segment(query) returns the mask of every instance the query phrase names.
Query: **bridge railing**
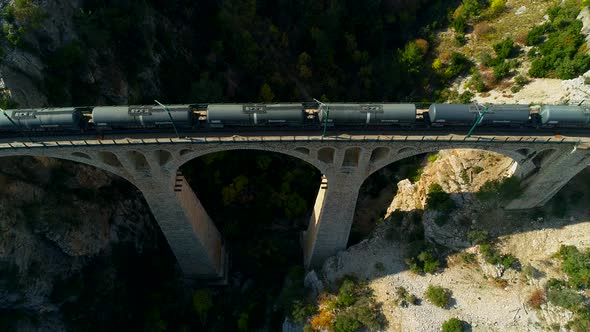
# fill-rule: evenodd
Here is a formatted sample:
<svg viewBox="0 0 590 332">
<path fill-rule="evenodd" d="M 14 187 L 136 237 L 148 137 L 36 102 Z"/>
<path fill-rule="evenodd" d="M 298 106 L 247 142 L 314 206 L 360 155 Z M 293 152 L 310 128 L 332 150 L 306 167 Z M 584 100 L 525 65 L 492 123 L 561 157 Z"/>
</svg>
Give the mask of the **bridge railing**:
<svg viewBox="0 0 590 332">
<path fill-rule="evenodd" d="M 0 149 L 21 149 L 56 148 L 90 146 L 142 145 L 163 144 L 214 144 L 237 143 L 246 143 L 309 142 L 380 142 L 384 143 L 391 142 L 422 142 L 483 143 L 510 144 L 515 143 L 538 144 L 570 144 L 578 145 L 582 143 L 590 143 L 590 139 L 582 139 L 567 137 L 558 137 L 554 136 L 548 137 L 494 136 L 467 137 L 463 136 L 411 136 L 389 135 L 361 135 L 317 136 L 244 136 L 234 135 L 223 137 L 197 137 L 140 139 L 134 138 L 78 140 L 47 141 L 39 142 L 24 142 L 0 143 Z"/>
</svg>

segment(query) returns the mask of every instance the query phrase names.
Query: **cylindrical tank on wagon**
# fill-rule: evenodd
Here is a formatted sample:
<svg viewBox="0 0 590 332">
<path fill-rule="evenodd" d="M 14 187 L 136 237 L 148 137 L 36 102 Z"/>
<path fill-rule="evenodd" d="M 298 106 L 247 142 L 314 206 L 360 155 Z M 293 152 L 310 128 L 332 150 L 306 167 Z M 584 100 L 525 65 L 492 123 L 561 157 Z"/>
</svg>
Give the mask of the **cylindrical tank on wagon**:
<svg viewBox="0 0 590 332">
<path fill-rule="evenodd" d="M 487 106 L 487 111 L 483 117 L 479 125 L 519 125 L 526 124 L 529 120 L 529 106 L 517 104 L 493 105 L 459 104 L 432 104 L 429 108 L 428 114 L 430 122 L 435 125 L 457 125 L 466 126 L 473 125 L 479 116 Z"/>
<path fill-rule="evenodd" d="M 540 109 L 541 124 L 545 127 L 553 127 L 557 126 L 562 127 L 585 127 L 590 126 L 590 105 L 582 105 L 578 106 L 574 105 L 543 105 Z"/>
<path fill-rule="evenodd" d="M 479 125 L 500 125 L 504 124 L 509 125 L 522 125 L 526 124 L 529 120 L 530 107 L 525 104 L 504 104 L 500 105 L 486 105 L 488 109 L 485 115 Z"/>
<path fill-rule="evenodd" d="M 466 104 L 433 104 L 429 106 L 428 116 L 431 124 L 436 125 L 472 125 L 477 117 L 477 113 L 470 112 L 470 105 Z"/>
<path fill-rule="evenodd" d="M 209 104 L 207 110 L 207 121 L 211 127 L 238 126 L 295 126 L 302 125 L 304 120 L 304 112 L 302 104 Z"/>
<path fill-rule="evenodd" d="M 98 127 L 146 127 L 171 126 L 173 121 L 174 125 L 182 127 L 191 125 L 191 107 L 188 105 L 170 105 L 165 108 L 161 106 L 104 106 L 94 107 L 92 114 L 94 124 Z"/>
<path fill-rule="evenodd" d="M 68 130 L 75 130 L 80 129 L 80 123 L 82 116 L 81 111 L 74 108 L 51 108 L 49 109 L 20 109 L 0 111 L 0 123 L 0 130 L 14 131 L 44 129 L 44 128 L 57 130 L 61 129 Z"/>
<path fill-rule="evenodd" d="M 319 121 L 323 123 L 328 119 L 328 123 L 332 125 L 411 125 L 415 123 L 416 119 L 416 108 L 414 104 L 357 104 L 336 103 L 332 104 L 325 104 L 320 106 Z"/>
</svg>

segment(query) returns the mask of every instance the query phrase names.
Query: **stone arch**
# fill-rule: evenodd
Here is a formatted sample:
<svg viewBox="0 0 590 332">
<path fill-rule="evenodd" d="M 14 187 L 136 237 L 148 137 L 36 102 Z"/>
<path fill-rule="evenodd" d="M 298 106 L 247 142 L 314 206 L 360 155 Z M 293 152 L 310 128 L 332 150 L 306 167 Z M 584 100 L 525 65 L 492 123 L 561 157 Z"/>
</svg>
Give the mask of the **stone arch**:
<svg viewBox="0 0 590 332">
<path fill-rule="evenodd" d="M 401 154 L 409 152 L 416 150 L 416 148 L 414 147 L 404 147 L 400 149 L 397 152 L 397 154 Z"/>
<path fill-rule="evenodd" d="M 533 151 L 531 149 L 527 148 L 521 148 L 515 151 L 515 152 L 519 154 L 524 158 L 526 158 L 530 156 Z"/>
<path fill-rule="evenodd" d="M 331 147 L 324 147 L 318 150 L 318 160 L 327 164 L 333 164 L 334 162 L 335 153 L 335 149 Z"/>
<path fill-rule="evenodd" d="M 390 151 L 390 149 L 386 147 L 378 147 L 374 149 L 373 150 L 371 154 L 370 161 L 372 163 L 377 162 L 385 158 L 389 155 Z"/>
<path fill-rule="evenodd" d="M 345 150 L 345 152 L 342 165 L 344 167 L 358 167 L 360 157 L 362 150 L 360 147 L 350 147 Z"/>
<path fill-rule="evenodd" d="M 307 148 L 303 147 L 299 147 L 294 150 L 305 155 L 309 155 L 310 154 L 310 150 Z"/>
<path fill-rule="evenodd" d="M 556 155 L 557 150 L 555 149 L 546 149 L 538 152 L 532 159 L 533 164 L 538 168 L 543 166 L 554 159 Z"/>
<path fill-rule="evenodd" d="M 521 154 L 516 152 L 516 151 L 486 146 L 469 146 L 427 145 L 419 148 L 413 147 L 405 147 L 399 150 L 397 154 L 391 154 L 387 157 L 371 164 L 363 182 L 371 175 L 390 164 L 416 155 L 441 151 L 442 150 L 469 149 L 494 152 L 509 157 L 517 163 L 521 162 L 523 158 Z M 403 149 L 404 153 L 400 153 Z"/>
<path fill-rule="evenodd" d="M 126 152 L 126 156 L 132 164 L 136 171 L 137 170 L 149 170 L 149 165 L 144 155 L 141 153 L 137 151 L 133 150 Z"/>
<path fill-rule="evenodd" d="M 183 156 L 190 153 L 194 152 L 193 150 L 189 149 L 183 149 L 179 151 L 179 155 L 182 156 Z"/>
<path fill-rule="evenodd" d="M 75 157 L 89 160 L 93 159 L 88 155 L 88 154 L 80 152 L 73 152 L 71 155 Z"/>
<path fill-rule="evenodd" d="M 167 164 L 172 159 L 172 155 L 169 151 L 158 149 L 153 152 L 153 154 L 158 163 L 158 165 L 163 166 Z"/>
<path fill-rule="evenodd" d="M 97 153 L 100 160 L 100 161 L 107 165 L 115 167 L 122 167 L 122 165 L 120 161 L 117 156 L 113 153 L 108 151 L 101 151 Z"/>
</svg>

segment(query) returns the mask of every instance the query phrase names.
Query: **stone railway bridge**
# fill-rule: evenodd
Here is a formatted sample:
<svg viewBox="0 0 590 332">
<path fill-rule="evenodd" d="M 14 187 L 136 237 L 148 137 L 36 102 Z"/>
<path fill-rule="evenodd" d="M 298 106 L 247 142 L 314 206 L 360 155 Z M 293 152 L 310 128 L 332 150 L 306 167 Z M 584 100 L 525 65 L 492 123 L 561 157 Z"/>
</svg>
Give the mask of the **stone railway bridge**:
<svg viewBox="0 0 590 332">
<path fill-rule="evenodd" d="M 462 136 L 351 136 L 347 137 L 269 136 L 252 137 L 222 136 L 224 137 L 157 139 L 74 140 L 70 139 L 58 141 L 54 138 L 41 143 L 0 143 L 0 157 L 13 156 L 42 156 L 69 160 L 94 166 L 126 179 L 141 191 L 186 276 L 196 278 L 215 278 L 223 275 L 225 263 L 224 245 L 221 235 L 179 170 L 182 165 L 192 159 L 214 152 L 245 149 L 262 150 L 289 155 L 312 164 L 324 175 L 308 227 L 302 238 L 305 267 L 318 266 L 327 258 L 346 248 L 359 190 L 365 179 L 381 168 L 399 160 L 419 154 L 447 149 L 477 149 L 495 152 L 513 158 L 516 168 L 515 174 L 523 179 L 524 194 L 509 204 L 508 208 L 524 209 L 542 205 L 572 178 L 590 164 L 590 140 L 536 139 L 529 137 L 483 137 L 466 139 Z"/>
</svg>

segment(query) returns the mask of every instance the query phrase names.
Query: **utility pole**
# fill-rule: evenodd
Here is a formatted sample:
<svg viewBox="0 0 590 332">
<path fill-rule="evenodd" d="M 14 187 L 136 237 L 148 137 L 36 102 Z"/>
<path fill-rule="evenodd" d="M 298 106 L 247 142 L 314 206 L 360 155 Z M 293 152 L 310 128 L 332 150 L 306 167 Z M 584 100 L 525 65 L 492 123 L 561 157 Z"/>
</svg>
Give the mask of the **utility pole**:
<svg viewBox="0 0 590 332">
<path fill-rule="evenodd" d="M 13 120 L 6 112 L 4 109 L 0 108 L 0 110 L 4 115 L 20 133 L 28 139 L 31 143 L 35 143 L 30 136 L 25 133 L 22 129 L 20 125 L 19 125 L 15 122 Z"/>
<path fill-rule="evenodd" d="M 160 101 L 154 100 L 155 102 L 161 106 L 166 110 L 172 124 L 172 125 L 177 137 L 180 139 L 181 138 L 173 120 L 173 118 L 169 109 L 164 105 L 159 102 Z"/>
<path fill-rule="evenodd" d="M 320 108 L 325 106 L 326 108 L 326 115 L 324 121 L 324 125 L 322 135 L 322 137 L 325 137 L 327 126 L 328 119 L 329 115 L 329 106 L 326 104 L 314 98 L 313 98 L 316 102 L 320 104 Z"/>
<path fill-rule="evenodd" d="M 477 125 L 479 125 L 479 124 L 488 110 L 488 107 L 484 105 L 481 105 L 476 103 L 475 105 L 479 114 L 478 118 L 477 119 L 474 124 L 469 131 L 466 136 L 467 138 L 471 137 L 471 135 Z M 479 106 L 483 107 L 483 112 L 480 112 L 479 110 Z"/>
</svg>

